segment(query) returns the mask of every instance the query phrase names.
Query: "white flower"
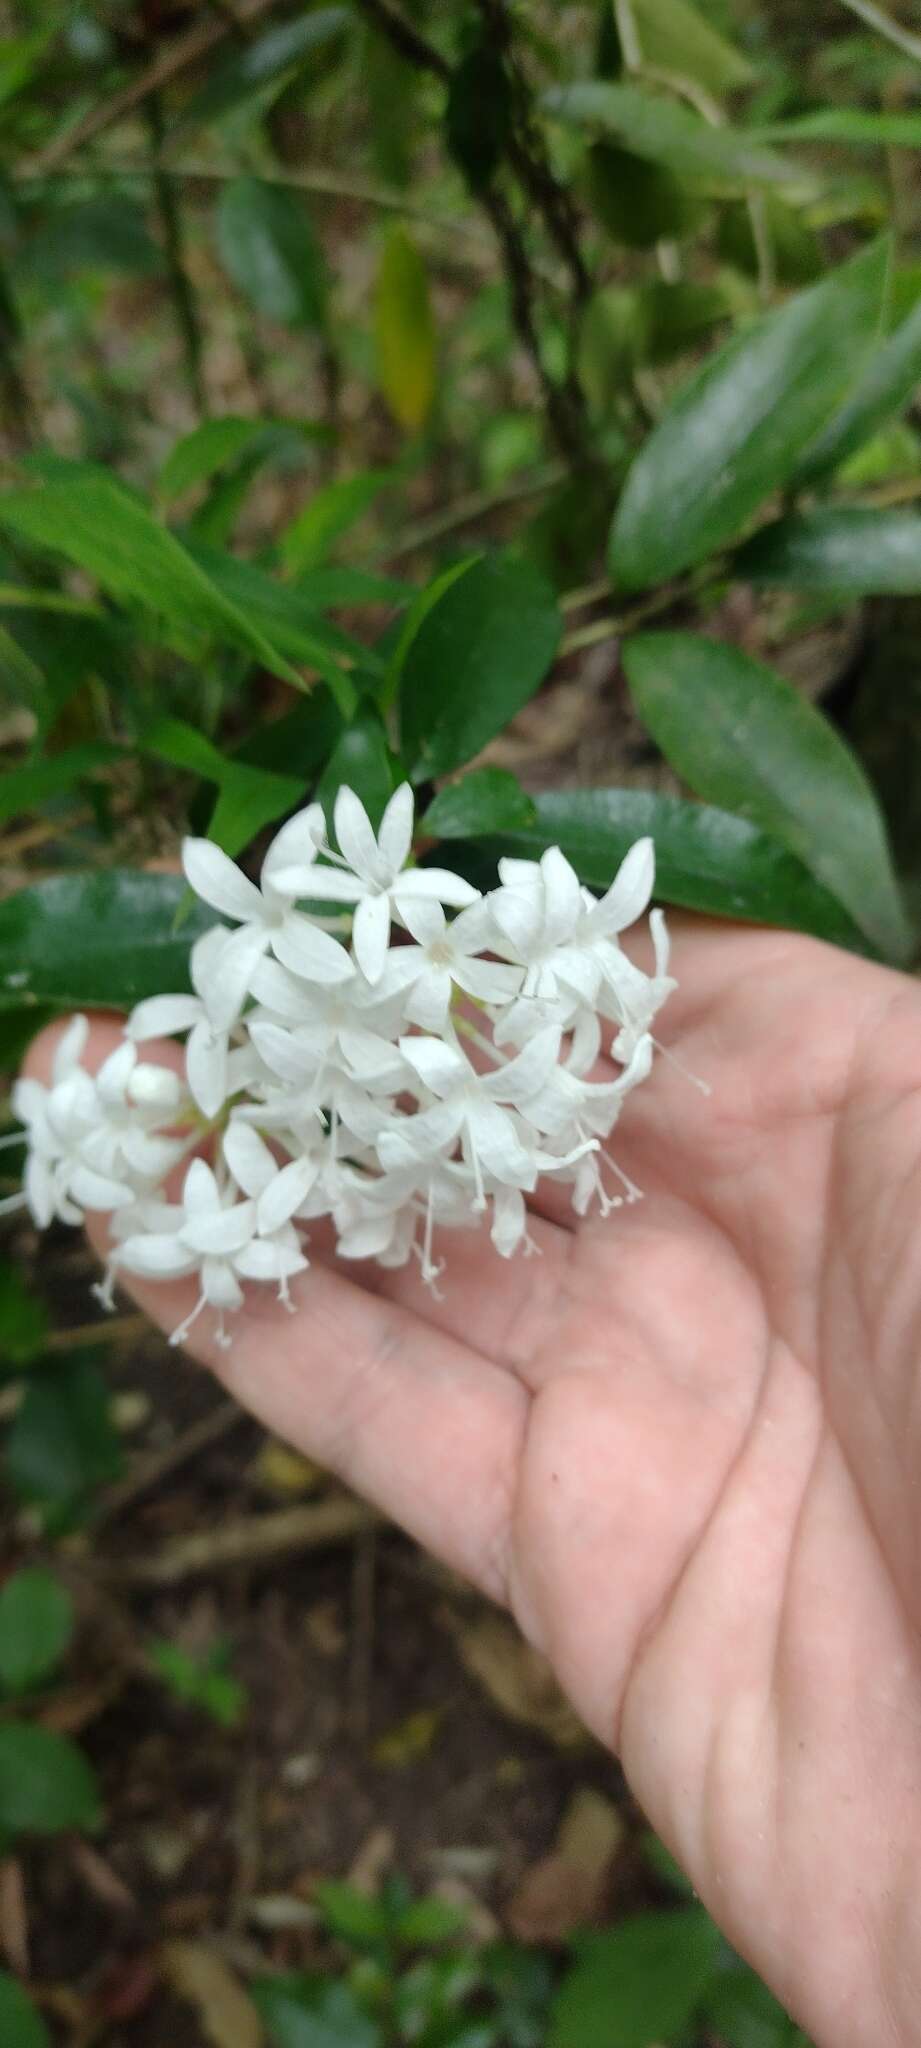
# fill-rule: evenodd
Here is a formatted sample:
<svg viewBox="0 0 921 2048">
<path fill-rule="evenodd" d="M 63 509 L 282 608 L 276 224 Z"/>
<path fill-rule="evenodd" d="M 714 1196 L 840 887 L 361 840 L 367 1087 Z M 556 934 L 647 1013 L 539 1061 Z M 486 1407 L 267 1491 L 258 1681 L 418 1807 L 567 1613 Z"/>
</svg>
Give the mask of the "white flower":
<svg viewBox="0 0 921 2048">
<path fill-rule="evenodd" d="M 296 891 L 287 887 L 280 870 L 297 860 L 299 875 L 308 875 L 323 828 L 322 807 L 314 804 L 283 827 L 265 858 L 258 887 L 213 843 L 202 839 L 187 839 L 183 844 L 183 869 L 192 888 L 203 901 L 239 926 L 217 960 L 209 1000 L 209 1021 L 214 1029 L 229 1029 L 242 1010 L 256 964 L 270 949 L 288 966 L 325 985 L 347 980 L 354 971 L 346 949 L 318 924 L 293 908 Z"/>
<path fill-rule="evenodd" d="M 379 982 L 386 962 L 393 913 L 403 916 L 404 907 L 422 899 L 463 908 L 477 901 L 477 891 L 459 876 L 441 868 L 406 868 L 412 842 L 414 800 L 410 784 L 403 784 L 388 802 L 376 837 L 364 807 L 351 789 L 340 787 L 334 809 L 334 825 L 342 860 L 334 868 L 293 865 L 278 872 L 275 883 L 296 898 L 355 904 L 352 940 L 356 961 L 369 982 Z"/>
<path fill-rule="evenodd" d="M 79 1063 L 90 1030 L 86 1017 L 75 1016 L 55 1050 L 50 1089 L 33 1079 L 17 1080 L 12 1097 L 14 1112 L 27 1129 L 28 1150 L 23 1197 L 39 1227 L 46 1227 L 54 1215 L 69 1223 L 80 1223 L 85 1211 L 108 1212 L 131 1205 L 140 1190 L 157 1184 L 183 1154 L 183 1142 L 162 1134 L 158 1127 L 169 1123 L 181 1104 L 182 1090 L 178 1077 L 161 1067 L 138 1064 L 137 1047 L 124 1041 L 105 1061 L 94 1081 Z"/>
<path fill-rule="evenodd" d="M 186 1050 L 186 1074 L 191 1095 L 206 1118 L 216 1117 L 228 1094 L 229 1025 L 219 1020 L 223 1012 L 214 995 L 221 989 L 221 959 L 235 938 L 223 927 L 215 927 L 194 944 L 190 959 L 190 976 L 195 994 L 157 996 L 141 1002 L 132 1013 L 126 1027 L 128 1037 L 137 1042 L 189 1032 Z"/>
<path fill-rule="evenodd" d="M 484 950 L 496 941 L 488 905 L 479 902 L 462 911 L 449 923 L 439 901 L 423 898 L 415 901 L 404 898 L 400 906 L 401 919 L 417 944 L 394 949 L 388 964 L 389 979 L 408 988 L 403 1010 L 407 1021 L 438 1033 L 446 1023 L 455 986 L 487 1006 L 504 1005 L 516 995 L 524 978 L 520 967 L 481 957 Z"/>
<path fill-rule="evenodd" d="M 595 1004 L 603 982 L 610 947 L 604 944 L 636 921 L 648 906 L 654 879 L 654 848 L 648 837 L 631 847 L 606 895 L 599 901 L 581 885 L 575 871 L 558 848 L 549 848 L 537 863 L 504 858 L 498 865 L 502 886 L 487 899 L 495 923 L 526 970 L 523 986 L 524 997 L 555 1001 L 563 997 L 561 1023 L 578 1003 Z"/>
<path fill-rule="evenodd" d="M 237 1200 L 237 1189 L 229 1181 L 222 1187 L 205 1160 L 195 1159 L 187 1172 L 181 1205 L 160 1214 L 160 1227 L 126 1238 L 113 1254 L 116 1266 L 145 1278 L 174 1279 L 199 1273 L 202 1290 L 197 1304 L 169 1340 L 181 1344 L 206 1305 L 218 1310 L 217 1340 L 222 1346 L 228 1343 L 223 1321 L 225 1312 L 239 1309 L 243 1301 L 242 1279 L 277 1281 L 281 1298 L 287 1300 L 288 1280 L 308 1265 L 289 1219 L 261 1232 L 256 1199 Z"/>
<path fill-rule="evenodd" d="M 403 1121 L 400 1134 L 420 1159 L 451 1150 L 458 1141 L 474 1179 L 476 1208 L 485 1209 L 484 1171 L 504 1185 L 534 1188 L 540 1165 L 525 1142 L 510 1110 L 524 1107 L 542 1090 L 559 1056 L 560 1034 L 553 1026 L 536 1037 L 517 1057 L 486 1073 L 477 1072 L 460 1049 L 432 1037 L 408 1037 L 400 1040 L 400 1051 L 420 1083 L 423 1094 L 433 1097 L 432 1106 Z M 384 1131 L 377 1147 L 383 1164 L 388 1162 L 387 1135 Z"/>
</svg>

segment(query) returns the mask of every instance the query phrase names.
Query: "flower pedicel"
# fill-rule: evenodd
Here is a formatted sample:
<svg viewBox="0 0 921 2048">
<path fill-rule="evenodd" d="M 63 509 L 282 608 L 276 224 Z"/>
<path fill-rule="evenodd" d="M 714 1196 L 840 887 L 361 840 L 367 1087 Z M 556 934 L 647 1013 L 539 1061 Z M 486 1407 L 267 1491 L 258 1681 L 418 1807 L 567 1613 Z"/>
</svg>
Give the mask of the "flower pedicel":
<svg viewBox="0 0 921 2048">
<path fill-rule="evenodd" d="M 672 988 L 664 918 L 651 912 L 655 972 L 648 976 L 629 960 L 618 941 L 647 910 L 655 877 L 652 840 L 634 844 L 602 900 L 586 890 L 558 847 L 534 861 L 500 860 L 500 886 L 484 896 L 450 870 L 410 865 L 414 796 L 404 783 L 387 805 L 377 836 L 354 792 L 340 789 L 333 814 L 338 852 L 326 845 L 323 810 L 315 803 L 281 827 L 254 884 L 211 841 L 186 840 L 182 860 L 193 891 L 224 918 L 191 949 L 192 992 L 142 1001 L 126 1023 L 124 1040 L 93 1077 L 80 1065 L 89 1025 L 76 1017 L 57 1046 L 50 1086 L 20 1079 L 12 1097 L 28 1146 L 23 1192 L 4 1207 L 26 1204 L 37 1224 L 80 1223 L 88 1210 L 110 1214 L 112 1246 L 101 1296 L 109 1305 L 119 1272 L 160 1279 L 196 1276 L 199 1300 L 172 1340 L 178 1344 L 206 1306 L 216 1312 L 218 1341 L 228 1343 L 224 1316 L 241 1306 L 246 1282 L 272 1283 L 286 1302 L 292 1277 L 306 1268 L 309 1225 L 331 1217 L 340 1257 L 398 1266 L 417 1256 L 426 1283 L 437 1282 L 434 1231 L 488 1225 L 500 1256 L 530 1249 L 525 1198 L 544 1176 L 569 1185 L 580 1215 L 596 1200 L 605 1212 L 638 1194 L 604 1149 L 628 1094 L 651 1073 L 653 1019 Z M 185 1038 L 182 1075 L 144 1060 L 139 1047 L 166 1034 Z M 588 1078 L 603 1051 L 619 1064 L 615 1079 Z"/>
</svg>

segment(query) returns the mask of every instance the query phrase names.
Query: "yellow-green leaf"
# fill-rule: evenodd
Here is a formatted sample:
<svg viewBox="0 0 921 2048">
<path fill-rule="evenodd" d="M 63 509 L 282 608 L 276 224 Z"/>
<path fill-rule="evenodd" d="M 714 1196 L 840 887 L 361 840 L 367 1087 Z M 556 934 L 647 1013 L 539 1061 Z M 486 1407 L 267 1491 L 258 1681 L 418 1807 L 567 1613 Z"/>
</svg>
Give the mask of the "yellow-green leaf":
<svg viewBox="0 0 921 2048">
<path fill-rule="evenodd" d="M 380 388 L 395 419 L 410 432 L 423 427 L 435 397 L 437 360 L 436 334 L 425 265 L 416 244 L 403 226 L 392 227 L 385 243 L 378 274 L 375 298 L 375 334 Z"/>
</svg>

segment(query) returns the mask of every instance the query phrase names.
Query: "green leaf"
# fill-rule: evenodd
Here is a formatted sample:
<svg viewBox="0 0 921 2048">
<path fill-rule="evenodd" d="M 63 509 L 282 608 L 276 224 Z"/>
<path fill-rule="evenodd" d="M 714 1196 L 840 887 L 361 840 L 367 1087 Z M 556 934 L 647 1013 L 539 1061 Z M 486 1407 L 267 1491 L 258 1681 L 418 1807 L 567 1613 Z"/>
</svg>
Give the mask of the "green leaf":
<svg viewBox="0 0 921 2048">
<path fill-rule="evenodd" d="M 795 208 L 773 191 L 762 194 L 763 229 L 770 251 L 774 271 L 778 282 L 798 287 L 809 284 L 822 275 L 825 260 L 821 243 L 815 231 Z M 762 261 L 756 243 L 750 202 L 732 200 L 721 209 L 717 233 L 717 251 L 720 257 L 753 279 L 758 277 Z"/>
<path fill-rule="evenodd" d="M 633 463 L 611 532 L 608 559 L 618 585 L 628 589 L 654 584 L 704 559 L 737 533 L 764 499 L 788 481 L 798 458 L 855 380 L 870 350 L 883 303 L 889 245 L 881 241 L 729 342 L 710 359 L 668 409 Z"/>
<path fill-rule="evenodd" d="M 707 2021 L 725 2048 L 792 2048 L 794 2028 L 783 2008 L 753 1972 L 741 1967 L 718 1978 L 706 1995 L 704 2008 Z"/>
<path fill-rule="evenodd" d="M 5 1835 L 22 1833 L 53 1834 L 67 1829 L 93 1829 L 100 1820 L 100 1802 L 95 1774 L 83 1753 L 72 1741 L 38 1725 L 12 1722 L 0 1725 L 0 1830 Z"/>
<path fill-rule="evenodd" d="M 236 758 L 244 762 L 278 772 L 294 771 L 301 780 L 305 788 L 311 785 L 318 771 L 332 751 L 343 729 L 343 720 L 330 690 L 320 683 L 310 694 L 308 699 L 280 718 L 261 723 L 236 750 Z"/>
<path fill-rule="evenodd" d="M 281 544 L 283 558 L 292 574 L 296 577 L 324 562 L 335 543 L 356 524 L 368 509 L 383 487 L 392 481 L 391 471 L 369 470 L 333 482 L 312 495 L 283 536 Z"/>
<path fill-rule="evenodd" d="M 437 365 L 437 341 L 426 266 L 415 242 L 402 224 L 391 227 L 384 244 L 375 289 L 374 318 L 379 386 L 396 421 L 411 433 L 420 430 L 429 415 L 435 396 Z"/>
<path fill-rule="evenodd" d="M 369 707 L 362 707 L 357 716 L 343 731 L 320 779 L 317 794 L 325 809 L 328 828 L 332 830 L 333 809 L 339 788 L 345 784 L 358 795 L 376 829 L 394 786 L 386 735 L 377 712 Z"/>
<path fill-rule="evenodd" d="M 386 711 L 393 705 L 400 686 L 409 651 L 430 611 L 437 605 L 452 586 L 481 557 L 473 556 L 452 564 L 414 597 L 406 613 L 389 658 L 379 693 L 379 702 Z"/>
<path fill-rule="evenodd" d="M 196 541 L 193 552 L 217 588 L 239 609 L 244 609 L 253 627 L 270 636 L 286 658 L 322 676 L 333 691 L 344 713 L 354 707 L 354 690 L 341 661 L 360 656 L 363 663 L 374 666 L 374 655 L 340 627 L 322 618 L 294 587 L 281 583 L 252 565 Z M 313 693 L 296 668 L 291 670 L 302 690 Z"/>
<path fill-rule="evenodd" d="M 460 1936 L 468 1923 L 469 1915 L 460 1907 L 436 1896 L 413 1900 L 397 1918 L 395 1932 L 400 1945 L 406 1949 L 431 1947 Z"/>
<path fill-rule="evenodd" d="M 739 50 L 708 22 L 700 11 L 687 0 L 630 0 L 644 64 L 677 78 L 694 80 L 717 96 L 749 84 L 754 75 L 752 66 Z"/>
<path fill-rule="evenodd" d="M 488 35 L 476 42 L 456 66 L 451 74 L 445 111 L 445 139 L 449 153 L 464 175 L 471 190 L 478 194 L 489 184 L 500 163 L 508 141 L 512 119 L 512 96 L 509 78 L 501 53 Z"/>
<path fill-rule="evenodd" d="M 52 798 L 68 792 L 81 780 L 120 757 L 120 750 L 105 743 L 84 743 L 45 760 L 33 761 L 0 777 L 0 821 L 10 819 L 34 808 Z"/>
<path fill-rule="evenodd" d="M 299 673 L 273 647 L 247 615 L 219 589 L 179 541 L 138 502 L 109 480 L 77 475 L 73 480 L 48 482 L 41 488 L 0 494 L 0 527 L 77 565 L 115 597 L 156 615 L 198 639 L 205 633 L 240 647 L 296 687 L 303 687 Z"/>
<path fill-rule="evenodd" d="M 50 285 L 75 272 L 87 270 L 110 270 L 140 277 L 157 276 L 163 269 L 163 255 L 148 229 L 143 208 L 124 194 L 99 194 L 95 197 L 52 207 L 19 252 L 15 267 L 17 276 L 37 278 Z"/>
<path fill-rule="evenodd" d="M 351 21 L 351 11 L 343 6 L 328 6 L 302 12 L 256 36 L 230 58 L 214 66 L 206 82 L 185 106 L 169 137 L 186 136 L 190 128 L 217 120 L 254 97 L 263 111 L 297 74 L 313 51 L 332 42 Z M 266 97 L 274 85 L 276 92 Z"/>
<path fill-rule="evenodd" d="M 319 611 L 340 606 L 358 607 L 367 604 L 402 607 L 413 597 L 412 586 L 394 578 L 345 565 L 328 565 L 297 573 L 296 589 L 299 596 Z"/>
<path fill-rule="evenodd" d="M 188 956 L 192 942 L 214 923 L 214 914 L 195 904 L 177 931 L 177 915 L 188 895 L 182 877 L 125 869 L 56 876 L 10 896 L 0 906 L 0 1010 L 49 1004 L 61 1009 L 104 1007 L 129 1009 L 145 996 L 188 988 Z"/>
<path fill-rule="evenodd" d="M 44 1353 L 48 1334 L 48 1315 L 43 1301 L 28 1289 L 19 1266 L 8 1260 L 0 1260 L 0 1367 L 6 1370 L 29 1366 Z"/>
<path fill-rule="evenodd" d="M 538 689 L 552 663 L 560 638 L 561 620 L 553 590 L 528 563 L 499 555 L 475 561 L 447 587 L 425 616 L 407 650 L 400 685 L 400 715 L 404 751 L 419 779 L 444 775 L 463 765 L 506 725 Z"/>
<path fill-rule="evenodd" d="M 206 738 L 184 722 L 166 718 L 147 730 L 139 743 L 142 750 L 218 785 L 220 792 L 208 828 L 208 834 L 232 859 L 266 826 L 296 808 L 306 796 L 302 780 L 244 763 L 222 754 Z"/>
<path fill-rule="evenodd" d="M 0 1686 L 9 1694 L 25 1694 L 44 1680 L 61 1664 L 70 1644 L 74 1626 L 73 1602 L 67 1590 L 43 1567 L 21 1570 L 11 1575 L 0 1590 Z"/>
<path fill-rule="evenodd" d="M 874 351 L 854 391 L 804 455 L 795 472 L 796 484 L 811 483 L 835 470 L 870 439 L 882 425 L 908 407 L 921 380 L 921 298 L 907 317 Z"/>
<path fill-rule="evenodd" d="M 576 1961 L 553 2000 L 547 2048 L 649 2048 L 670 2038 L 690 2022 L 714 1968 L 720 1939 L 717 1929 L 702 1908 L 692 1906 L 664 1912 L 639 1915 L 608 1931 L 580 1937 Z"/>
<path fill-rule="evenodd" d="M 912 937 L 902 908 L 879 803 L 859 761 L 824 716 L 784 678 L 725 643 L 685 633 L 653 633 L 628 639 L 621 652 L 636 711 L 673 767 L 704 799 L 738 812 L 784 844 L 842 904 L 858 926 L 887 957 L 904 963 L 912 953 Z"/>
<path fill-rule="evenodd" d="M 671 170 L 608 140 L 594 143 L 587 152 L 585 171 L 587 196 L 592 212 L 615 240 L 633 248 L 653 248 L 661 239 L 680 239 L 691 233 L 701 220 L 702 206 L 688 185 Z"/>
<path fill-rule="evenodd" d="M 588 80 L 547 91 L 542 97 L 547 112 L 567 124 L 614 139 L 636 155 L 662 165 L 682 177 L 701 178 L 721 189 L 751 184 L 803 181 L 802 167 L 774 151 L 750 133 L 726 125 L 714 126 L 678 102 L 633 84 L 618 84 L 603 80 Z"/>
<path fill-rule="evenodd" d="M 0 2036 L 6 2048 L 51 2048 L 50 2036 L 43 2020 L 16 1980 L 5 1971 L 0 1970 Z"/>
<path fill-rule="evenodd" d="M 368 1894 L 347 1881 L 324 1880 L 314 1888 L 313 1899 L 323 1923 L 329 1932 L 353 1948 L 375 1950 L 388 1940 L 390 1929 L 389 1917 L 381 1898 Z"/>
<path fill-rule="evenodd" d="M 844 107 L 829 107 L 813 113 L 761 126 L 756 132 L 758 139 L 767 142 L 836 142 L 869 147 L 918 149 L 921 145 L 921 114 L 876 112 Z"/>
<path fill-rule="evenodd" d="M 225 186 L 217 212 L 217 236 L 219 255 L 229 275 L 259 313 L 280 325 L 317 331 L 324 325 L 326 292 L 325 268 L 304 199 L 286 188 L 255 177 L 242 176 Z"/>
<path fill-rule="evenodd" d="M 193 486 L 208 480 L 220 469 L 237 457 L 265 432 L 265 423 L 259 419 L 228 415 L 206 420 L 176 442 L 160 473 L 158 489 L 161 496 L 167 502 L 182 495 Z"/>
<path fill-rule="evenodd" d="M 350 1985 L 321 1978 L 304 1979 L 260 1979 L 251 1988 L 251 1994 L 265 2025 L 273 2048 L 383 2048 L 383 2036 L 379 2025 L 366 2014 Z"/>
<path fill-rule="evenodd" d="M 227 1670 L 227 1645 L 222 1643 L 212 1647 L 204 1656 L 192 1657 L 178 1644 L 167 1641 L 156 1641 L 148 1645 L 148 1658 L 166 1687 L 181 1704 L 197 1708 L 208 1715 L 219 1727 L 232 1728 L 240 1724 L 248 1703 L 246 1688 Z"/>
<path fill-rule="evenodd" d="M 665 363 L 696 346 L 720 323 L 729 319 L 731 309 L 726 293 L 718 286 L 682 280 L 673 282 L 652 278 L 641 285 L 637 293 L 637 305 L 644 360 L 651 364 Z"/>
<path fill-rule="evenodd" d="M 539 793 L 535 798 L 537 821 L 533 827 L 484 841 L 452 845 L 452 864 L 484 889 L 495 886 L 497 858 L 506 853 L 536 860 L 548 845 L 558 844 L 587 886 L 603 894 L 623 858 L 637 839 L 651 835 L 656 847 L 656 895 L 662 901 L 713 915 L 803 931 L 861 952 L 871 950 L 834 896 L 817 883 L 804 865 L 764 832 L 723 810 L 641 790 L 598 788 Z"/>
<path fill-rule="evenodd" d="M 737 574 L 758 584 L 776 584 L 855 600 L 864 594 L 915 594 L 921 591 L 921 513 L 903 509 L 878 509 L 856 506 L 828 508 L 780 519 L 761 529 L 735 558 Z"/>
<path fill-rule="evenodd" d="M 117 1477 L 121 1468 L 121 1449 L 110 1416 L 106 1384 L 92 1360 L 76 1356 L 31 1378 L 7 1439 L 5 1454 L 7 1477 L 23 1500 L 72 1512 L 84 1507 L 93 1489 Z"/>
<path fill-rule="evenodd" d="M 475 837 L 529 827 L 537 819 L 533 800 L 510 772 L 498 767 L 486 767 L 472 771 L 437 794 L 420 822 L 419 830 L 433 837 L 443 839 Z"/>
</svg>

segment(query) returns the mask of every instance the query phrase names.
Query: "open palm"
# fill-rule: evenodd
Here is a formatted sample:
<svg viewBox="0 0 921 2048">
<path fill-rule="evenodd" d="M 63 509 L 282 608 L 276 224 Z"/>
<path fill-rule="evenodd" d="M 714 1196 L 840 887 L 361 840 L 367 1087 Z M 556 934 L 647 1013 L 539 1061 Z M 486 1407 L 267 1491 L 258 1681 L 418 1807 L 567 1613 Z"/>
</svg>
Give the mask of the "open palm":
<svg viewBox="0 0 921 2048">
<path fill-rule="evenodd" d="M 682 987 L 666 1012 L 665 1035 L 714 1092 L 708 1101 L 663 1062 L 625 1111 L 619 1157 L 646 1193 L 642 1203 L 580 1225 L 552 1190 L 532 1223 L 542 1257 L 500 1263 L 486 1239 L 456 1237 L 437 1301 L 416 1275 L 344 1266 L 319 1254 L 296 1288 L 297 1316 L 255 1299 L 236 1320 L 233 1349 L 221 1354 L 198 1324 L 192 1349 L 269 1425 L 342 1474 L 427 1545 L 511 1608 L 595 1733 L 619 1753 L 636 1794 L 723 1928 L 824 2048 L 883 2048 L 921 2038 L 921 1269 L 921 990 L 907 979 L 790 935 L 723 929 L 679 922 L 674 964 Z M 192 1282 L 132 1291 L 169 1328 L 191 1307 Z M 101 1019 L 96 1036 L 100 1059 L 117 1028 Z M 47 1037 L 31 1056 L 36 1072 L 48 1064 Z"/>
</svg>

